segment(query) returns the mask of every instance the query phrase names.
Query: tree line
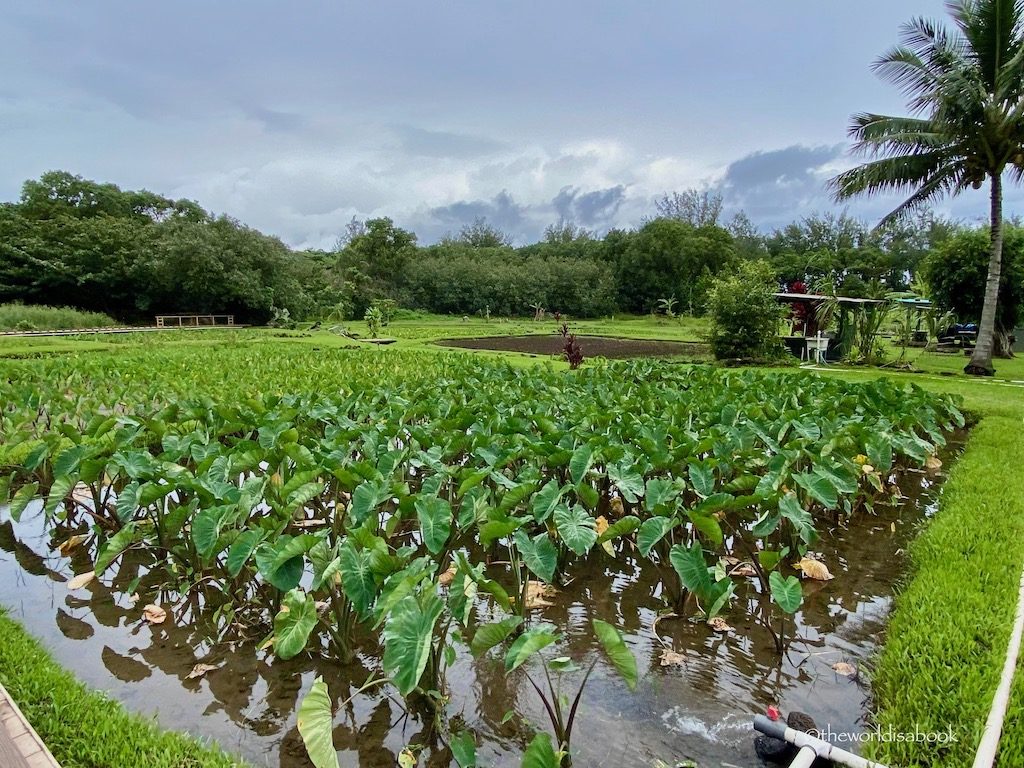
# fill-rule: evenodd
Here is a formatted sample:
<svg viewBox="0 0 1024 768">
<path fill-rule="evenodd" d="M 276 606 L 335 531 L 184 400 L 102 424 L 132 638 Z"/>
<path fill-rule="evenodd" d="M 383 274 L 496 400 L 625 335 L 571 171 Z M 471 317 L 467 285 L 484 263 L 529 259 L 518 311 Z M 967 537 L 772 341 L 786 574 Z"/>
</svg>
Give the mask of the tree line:
<svg viewBox="0 0 1024 768">
<path fill-rule="evenodd" d="M 743 215 L 721 222 L 721 197 L 709 192 L 671 193 L 656 202 L 653 216 L 634 229 L 596 234 L 563 221 L 547 228 L 541 241 L 516 247 L 509 236 L 480 219 L 433 245 L 420 245 L 415 234 L 386 217 L 351 222 L 333 249 L 298 251 L 229 217 L 212 215 L 193 202 L 86 180 L 65 172 L 51 172 L 25 183 L 19 202 L 0 204 L 0 300 L 76 307 L 103 312 L 123 321 L 146 320 L 159 313 L 233 313 L 242 321 L 262 323 L 285 314 L 295 319 L 360 319 L 374 300 L 389 299 L 406 308 L 456 315 L 530 316 L 541 310 L 579 318 L 603 316 L 616 312 L 649 313 L 668 306 L 691 315 L 704 314 L 714 279 L 735 274 L 743 262 L 765 261 L 782 289 L 868 297 L 913 289 L 932 295 L 966 320 L 977 319 L 984 290 L 984 232 L 925 213 L 875 229 L 844 214 L 814 215 L 763 235 Z M 1024 240 L 1012 225 L 1006 235 L 1002 329 L 1012 329 L 1021 301 Z"/>
</svg>

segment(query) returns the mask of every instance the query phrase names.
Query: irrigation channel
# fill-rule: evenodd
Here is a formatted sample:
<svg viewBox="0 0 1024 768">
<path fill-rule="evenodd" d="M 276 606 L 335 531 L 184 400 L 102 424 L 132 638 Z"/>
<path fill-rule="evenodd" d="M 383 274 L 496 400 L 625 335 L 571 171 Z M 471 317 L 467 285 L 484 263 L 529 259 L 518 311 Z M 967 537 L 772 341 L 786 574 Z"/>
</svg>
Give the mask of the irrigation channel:
<svg viewBox="0 0 1024 768">
<path fill-rule="evenodd" d="M 771 704 L 808 713 L 835 733 L 863 734 L 868 731 L 870 661 L 883 637 L 892 595 L 907 566 L 904 549 L 937 506 L 942 478 L 963 444 L 958 434 L 942 454 L 943 466 L 937 473 L 909 472 L 901 481 L 903 503 L 861 515 L 842 528 L 821 523 L 822 537 L 815 547 L 837 578 L 826 582 L 804 581 L 805 602 L 796 617 L 796 641 L 780 659 L 766 630 L 754 620 L 761 598 L 752 578 L 737 590 L 737 605 L 725 614 L 732 631 L 721 633 L 702 623 L 658 618 L 660 586 L 654 568 L 630 557 L 609 560 L 596 551 L 576 580 L 533 614 L 556 625 L 567 637 L 557 654 L 581 660 L 599 652 L 589 622 L 599 617 L 621 628 L 637 658 L 642 680 L 635 694 L 600 664 L 584 694 L 573 740 L 579 765 L 648 768 L 660 758 L 670 765 L 690 759 L 700 766 L 756 766 L 751 719 Z M 172 620 L 151 627 L 141 620 L 141 604 L 95 581 L 82 590 L 69 591 L 66 583 L 73 571 L 90 568 L 54 551 L 37 502 L 32 503 L 18 524 L 0 523 L 0 602 L 88 685 L 107 691 L 133 711 L 157 716 L 160 725 L 212 739 L 259 766 L 294 768 L 310 766 L 295 725 L 295 709 L 317 673 L 323 675 L 336 700 L 362 685 L 379 667 L 379 657 L 366 652 L 348 667 L 303 654 L 289 661 L 274 660 L 250 644 L 213 643 L 194 626 L 179 626 Z M 522 675 L 504 676 L 501 659 L 473 659 L 466 652 L 448 673 L 453 697 L 449 710 L 477 734 L 479 764 L 500 768 L 518 767 L 532 730 L 521 718 L 504 719 L 514 709 L 539 729 L 546 722 L 536 695 Z M 360 695 L 335 716 L 334 740 L 343 765 L 392 768 L 401 748 L 429 741 L 420 723 L 404 713 L 396 698 L 379 688 Z M 455 766 L 446 748 L 425 748 L 419 765 Z M 838 673 L 832 666 L 842 661 L 858 670 L 856 677 Z M 218 667 L 200 676 L 189 677 L 199 662 Z"/>
</svg>

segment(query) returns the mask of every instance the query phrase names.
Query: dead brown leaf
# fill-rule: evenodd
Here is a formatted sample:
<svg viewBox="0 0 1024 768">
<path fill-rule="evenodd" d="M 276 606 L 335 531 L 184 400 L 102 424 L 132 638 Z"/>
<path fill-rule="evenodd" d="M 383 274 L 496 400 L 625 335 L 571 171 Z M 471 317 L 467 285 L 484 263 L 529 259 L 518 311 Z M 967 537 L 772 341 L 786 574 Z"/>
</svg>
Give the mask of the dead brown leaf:
<svg viewBox="0 0 1024 768">
<path fill-rule="evenodd" d="M 717 616 L 707 621 L 708 626 L 712 628 L 715 632 L 727 633 L 732 631 L 732 627 L 720 616 Z"/>
<path fill-rule="evenodd" d="M 87 571 L 72 578 L 67 584 L 68 590 L 75 590 L 83 588 L 94 580 L 95 576 L 94 571 Z"/>
<path fill-rule="evenodd" d="M 202 663 L 197 663 L 188 675 L 186 679 L 198 679 L 203 677 L 209 672 L 219 669 L 218 665 L 214 665 Z"/>
<path fill-rule="evenodd" d="M 928 471 L 933 472 L 937 472 L 942 466 L 942 462 L 936 455 L 931 455 L 926 459 L 925 466 Z"/>
<path fill-rule="evenodd" d="M 149 604 L 144 607 L 143 612 L 143 618 L 151 625 L 164 623 L 167 617 L 167 613 L 165 609 L 155 604 Z"/>
<path fill-rule="evenodd" d="M 855 665 L 845 662 L 838 662 L 831 665 L 832 669 L 838 674 L 852 679 L 858 677 L 858 670 Z"/>
<path fill-rule="evenodd" d="M 623 503 L 621 497 L 612 497 L 609 503 L 610 513 L 613 518 L 619 518 L 623 517 L 625 513 Z"/>
<path fill-rule="evenodd" d="M 804 557 L 794 566 L 802 571 L 805 577 L 821 581 L 826 581 L 835 578 L 824 563 L 811 557 Z"/>
<path fill-rule="evenodd" d="M 452 565 L 438 577 L 438 583 L 442 586 L 449 586 L 455 578 L 458 569 L 453 565 Z"/>
<path fill-rule="evenodd" d="M 663 649 L 659 658 L 661 666 L 680 666 L 685 665 L 686 659 L 684 654 L 667 649 Z"/>
<path fill-rule="evenodd" d="M 527 610 L 544 607 L 549 607 L 553 605 L 550 599 L 555 597 L 558 592 L 556 588 L 550 585 L 538 581 L 530 580 L 527 585 L 525 604 Z"/>
</svg>

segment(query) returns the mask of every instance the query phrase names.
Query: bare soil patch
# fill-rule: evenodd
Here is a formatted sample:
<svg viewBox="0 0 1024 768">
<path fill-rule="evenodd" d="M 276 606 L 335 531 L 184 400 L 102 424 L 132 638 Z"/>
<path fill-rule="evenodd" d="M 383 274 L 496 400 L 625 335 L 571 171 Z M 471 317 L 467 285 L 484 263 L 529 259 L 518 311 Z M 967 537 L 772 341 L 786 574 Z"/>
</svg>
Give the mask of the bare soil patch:
<svg viewBox="0 0 1024 768">
<path fill-rule="evenodd" d="M 620 359 L 644 357 L 686 357 L 692 359 L 705 359 L 711 356 L 708 345 L 696 342 L 689 342 L 578 335 L 577 340 L 585 357 L 603 357 L 611 359 Z M 521 336 L 499 336 L 440 340 L 435 343 L 443 346 L 481 350 L 508 351 L 536 355 L 560 355 L 563 348 L 563 338 L 559 335 L 525 335 Z"/>
</svg>

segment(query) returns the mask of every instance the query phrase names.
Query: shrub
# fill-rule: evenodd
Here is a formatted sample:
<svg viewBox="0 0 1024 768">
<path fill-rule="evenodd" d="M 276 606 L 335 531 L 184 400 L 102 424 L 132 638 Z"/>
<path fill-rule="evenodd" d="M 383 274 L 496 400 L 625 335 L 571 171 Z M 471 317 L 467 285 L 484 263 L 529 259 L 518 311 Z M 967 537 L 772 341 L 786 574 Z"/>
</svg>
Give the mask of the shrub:
<svg viewBox="0 0 1024 768">
<path fill-rule="evenodd" d="M 778 357 L 781 353 L 778 330 L 784 311 L 775 298 L 776 282 L 770 266 L 763 262 L 745 262 L 734 274 L 714 280 L 709 297 L 709 310 L 711 318 L 710 343 L 716 359 L 738 359 L 757 360 Z"/>
<path fill-rule="evenodd" d="M 115 325 L 114 320 L 105 314 L 94 312 L 87 312 L 65 307 L 54 307 L 38 305 L 26 305 L 19 302 L 0 304 L 0 331 L 28 331 L 65 330 L 85 328 L 107 327 Z"/>
</svg>

